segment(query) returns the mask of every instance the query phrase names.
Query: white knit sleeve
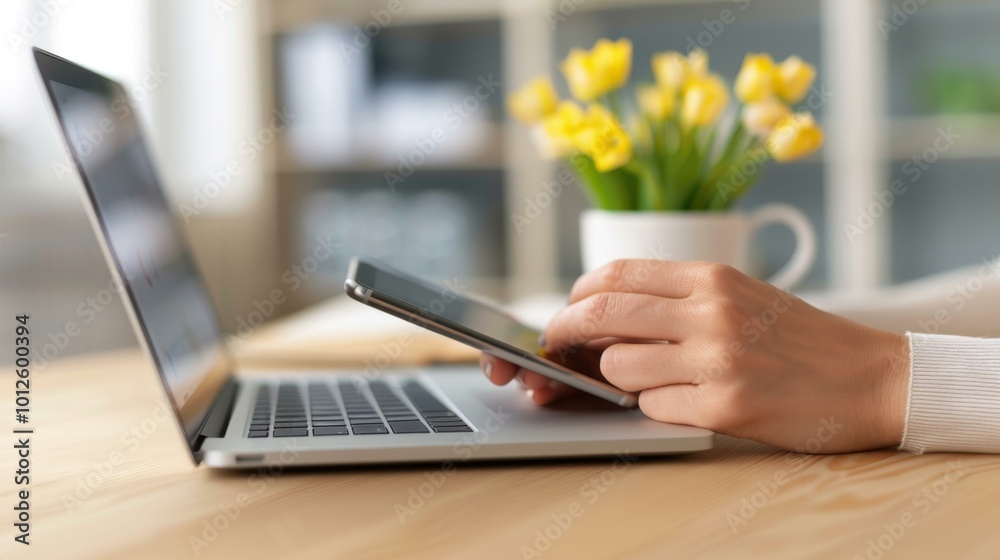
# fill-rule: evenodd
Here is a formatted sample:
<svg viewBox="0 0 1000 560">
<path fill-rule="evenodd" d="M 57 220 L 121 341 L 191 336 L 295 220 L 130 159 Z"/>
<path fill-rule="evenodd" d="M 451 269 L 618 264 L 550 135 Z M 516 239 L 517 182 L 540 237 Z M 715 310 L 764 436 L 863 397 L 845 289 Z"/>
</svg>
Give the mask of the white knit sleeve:
<svg viewBox="0 0 1000 560">
<path fill-rule="evenodd" d="M 917 453 L 934 452 L 961 452 L 1000 453 L 1000 339 L 988 339 L 915 333 L 907 333 L 910 342 L 911 370 L 905 428 L 900 449 Z"/>
</svg>

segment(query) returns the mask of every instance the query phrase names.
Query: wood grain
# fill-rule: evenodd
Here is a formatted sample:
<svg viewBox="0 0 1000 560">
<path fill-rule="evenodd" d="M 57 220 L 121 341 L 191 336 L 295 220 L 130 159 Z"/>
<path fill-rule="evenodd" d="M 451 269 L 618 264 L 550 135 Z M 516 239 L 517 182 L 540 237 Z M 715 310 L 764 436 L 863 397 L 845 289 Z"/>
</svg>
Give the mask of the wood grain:
<svg viewBox="0 0 1000 560">
<path fill-rule="evenodd" d="M 176 428 L 156 410 L 164 400 L 148 364 L 135 350 L 57 362 L 36 376 L 34 414 L 31 548 L 2 540 L 0 558 L 434 558 L 868 558 L 866 550 L 880 538 L 889 549 L 882 558 L 997 558 L 1000 547 L 997 525 L 1000 499 L 1000 456 L 915 455 L 886 451 L 830 456 L 801 456 L 753 443 L 723 437 L 712 451 L 665 459 L 642 459 L 626 467 L 609 460 L 462 465 L 445 475 L 437 465 L 386 468 L 318 469 L 265 476 L 247 472 L 223 473 L 193 467 Z M 4 510 L 12 506 L 10 449 L 3 460 Z M 942 491 L 925 510 L 914 501 L 922 488 Z M 889 530 L 908 512 L 916 524 L 893 537 Z M 960 461 L 961 478 L 947 483 L 948 462 Z M 789 476 L 767 496 L 763 489 L 780 471 Z M 202 534 L 214 518 L 226 528 L 214 534 Z M 731 515 L 746 522 L 733 531 Z M 126 435 L 133 429 L 143 436 L 141 442 Z M 745 501 L 759 506 L 740 513 Z M 195 549 L 196 537 L 208 547 Z M 107 466 L 118 452 L 118 465 Z"/>
</svg>

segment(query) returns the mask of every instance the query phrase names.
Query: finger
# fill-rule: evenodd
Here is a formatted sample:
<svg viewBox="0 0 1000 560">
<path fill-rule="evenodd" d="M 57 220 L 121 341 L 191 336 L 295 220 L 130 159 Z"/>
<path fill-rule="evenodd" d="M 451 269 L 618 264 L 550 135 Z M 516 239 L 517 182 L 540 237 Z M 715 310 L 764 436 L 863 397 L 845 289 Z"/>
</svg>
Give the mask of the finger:
<svg viewBox="0 0 1000 560">
<path fill-rule="evenodd" d="M 635 392 L 651 388 L 669 385 L 693 383 L 697 376 L 695 370 L 684 366 L 682 355 L 686 350 L 682 345 L 662 343 L 630 344 L 621 343 L 608 347 L 601 356 L 600 369 L 605 378 L 614 385 L 626 391 Z"/>
<path fill-rule="evenodd" d="M 526 396 L 536 404 L 541 405 L 546 405 L 554 402 L 574 393 L 579 393 L 579 391 L 559 382 L 552 381 L 547 386 L 536 389 L 526 391 Z"/>
<path fill-rule="evenodd" d="M 547 386 L 553 382 L 551 379 L 533 371 L 520 367 L 516 377 L 523 387 L 530 389 L 539 389 Z"/>
<path fill-rule="evenodd" d="M 493 383 L 497 385 L 502 386 L 507 384 L 514 379 L 517 373 L 518 367 L 504 360 L 488 354 L 482 353 L 480 357 L 480 364 L 483 371 L 487 378 Z"/>
<path fill-rule="evenodd" d="M 687 384 L 671 385 L 644 390 L 639 394 L 639 406 L 643 413 L 650 418 L 661 422 L 694 426 L 704 426 L 704 421 L 700 413 L 703 409 L 702 402 L 702 394 L 698 386 Z"/>
<path fill-rule="evenodd" d="M 689 311 L 691 303 L 685 300 L 670 299 L 640 294 L 613 292 L 604 292 L 590 296 L 568 306 L 555 315 L 545 331 L 544 340 L 546 352 L 550 353 L 577 347 L 586 342 L 608 337 L 627 338 L 642 340 L 668 340 L 676 342 L 682 341 L 690 330 L 688 323 L 693 314 Z"/>
<path fill-rule="evenodd" d="M 571 291 L 569 302 L 574 303 L 601 292 L 620 292 L 637 293 L 678 299 L 690 296 L 703 268 L 702 263 L 680 262 L 650 259 L 652 260 L 617 260 L 582 276 L 576 281 Z"/>
</svg>

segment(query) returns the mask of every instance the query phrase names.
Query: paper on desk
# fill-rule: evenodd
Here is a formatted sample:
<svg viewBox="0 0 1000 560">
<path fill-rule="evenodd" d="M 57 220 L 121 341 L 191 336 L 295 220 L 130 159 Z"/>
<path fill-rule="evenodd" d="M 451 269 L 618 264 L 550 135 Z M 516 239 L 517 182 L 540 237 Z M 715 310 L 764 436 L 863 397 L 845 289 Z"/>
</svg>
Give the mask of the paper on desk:
<svg viewBox="0 0 1000 560">
<path fill-rule="evenodd" d="M 470 362 L 478 359 L 478 351 L 464 345 L 342 296 L 338 296 L 266 327 L 255 333 L 236 351 L 241 363 L 254 367 L 275 366 L 333 366 L 348 365 L 380 368 L 424 365 L 440 362 Z"/>
</svg>

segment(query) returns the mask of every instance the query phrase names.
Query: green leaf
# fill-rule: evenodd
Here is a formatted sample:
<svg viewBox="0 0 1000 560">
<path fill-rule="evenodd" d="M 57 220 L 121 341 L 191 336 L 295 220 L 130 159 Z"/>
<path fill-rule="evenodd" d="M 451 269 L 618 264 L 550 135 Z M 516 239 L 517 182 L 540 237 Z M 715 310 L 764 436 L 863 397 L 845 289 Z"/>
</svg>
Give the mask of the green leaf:
<svg viewBox="0 0 1000 560">
<path fill-rule="evenodd" d="M 606 173 L 602 173 L 597 170 L 591 158 L 579 153 L 570 158 L 570 166 L 577 172 L 581 183 L 592 205 L 597 208 L 605 210 L 635 210 L 635 201 L 636 179 L 620 169 Z"/>
</svg>

